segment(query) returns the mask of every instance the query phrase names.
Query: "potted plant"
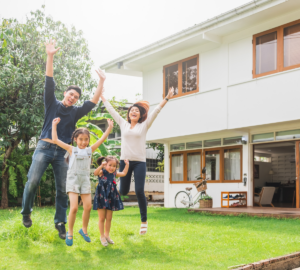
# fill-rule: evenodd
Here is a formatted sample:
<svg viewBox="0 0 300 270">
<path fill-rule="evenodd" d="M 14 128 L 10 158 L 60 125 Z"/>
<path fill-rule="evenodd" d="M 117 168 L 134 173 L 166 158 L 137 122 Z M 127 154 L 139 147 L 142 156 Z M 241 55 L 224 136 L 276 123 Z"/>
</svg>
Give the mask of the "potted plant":
<svg viewBox="0 0 300 270">
<path fill-rule="evenodd" d="M 200 205 L 200 208 L 212 208 L 213 204 L 213 200 L 211 196 L 210 198 L 210 196 L 206 194 L 202 196 L 199 201 Z"/>
</svg>

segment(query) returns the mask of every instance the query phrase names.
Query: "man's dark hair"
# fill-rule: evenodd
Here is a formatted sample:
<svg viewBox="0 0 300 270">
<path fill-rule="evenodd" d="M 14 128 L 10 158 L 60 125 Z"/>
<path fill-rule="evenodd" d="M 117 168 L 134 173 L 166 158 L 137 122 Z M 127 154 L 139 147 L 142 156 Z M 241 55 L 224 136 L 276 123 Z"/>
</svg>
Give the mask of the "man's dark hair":
<svg viewBox="0 0 300 270">
<path fill-rule="evenodd" d="M 81 88 L 79 88 L 79 87 L 75 85 L 73 85 L 69 86 L 66 90 L 66 92 L 67 92 L 71 90 L 74 90 L 79 93 L 79 97 L 81 97 Z"/>
</svg>

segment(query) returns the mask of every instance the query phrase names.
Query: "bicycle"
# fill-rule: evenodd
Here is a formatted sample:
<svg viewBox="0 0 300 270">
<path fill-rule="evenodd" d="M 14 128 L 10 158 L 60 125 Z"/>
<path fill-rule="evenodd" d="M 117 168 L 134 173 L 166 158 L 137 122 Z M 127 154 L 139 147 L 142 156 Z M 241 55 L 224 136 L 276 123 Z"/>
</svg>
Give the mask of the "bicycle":
<svg viewBox="0 0 300 270">
<path fill-rule="evenodd" d="M 195 183 L 194 184 L 198 192 L 197 193 L 194 197 L 191 194 L 191 192 L 192 188 L 186 188 L 186 191 L 179 191 L 175 196 L 174 202 L 176 208 L 183 208 L 194 207 L 205 194 L 206 196 L 207 182 L 205 181 L 209 180 L 208 178 L 204 179 L 199 175 L 196 179 L 199 180 L 197 179 L 201 180 Z M 206 174 L 206 169 L 205 166 L 202 170 L 202 174 Z"/>
</svg>

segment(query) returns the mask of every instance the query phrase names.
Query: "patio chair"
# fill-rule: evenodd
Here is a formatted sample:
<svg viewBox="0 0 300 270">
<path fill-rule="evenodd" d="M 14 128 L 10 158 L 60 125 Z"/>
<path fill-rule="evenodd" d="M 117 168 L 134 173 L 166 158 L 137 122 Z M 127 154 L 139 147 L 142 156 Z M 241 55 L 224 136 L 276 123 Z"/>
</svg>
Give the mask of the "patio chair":
<svg viewBox="0 0 300 270">
<path fill-rule="evenodd" d="M 260 205 L 258 206 L 262 207 L 262 205 L 270 204 L 273 208 L 275 206 L 272 204 L 272 200 L 274 195 L 275 189 L 275 187 L 263 187 L 260 193 L 255 193 L 254 199 L 254 203 Z"/>
</svg>

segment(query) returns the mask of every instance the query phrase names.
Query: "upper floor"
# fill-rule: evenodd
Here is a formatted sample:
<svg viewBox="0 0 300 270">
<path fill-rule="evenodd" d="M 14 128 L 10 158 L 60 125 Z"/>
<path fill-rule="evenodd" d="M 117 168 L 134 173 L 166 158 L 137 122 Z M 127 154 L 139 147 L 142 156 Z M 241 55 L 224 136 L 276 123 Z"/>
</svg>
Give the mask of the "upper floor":
<svg viewBox="0 0 300 270">
<path fill-rule="evenodd" d="M 132 53 L 110 62 L 103 66 L 107 72 L 117 73 L 143 77 L 143 98 L 149 101 L 152 107 L 159 103 L 170 87 L 174 87 L 175 95 L 155 122 L 149 131 L 147 139 L 154 141 L 189 135 L 230 129 L 234 129 L 295 120 L 300 118 L 300 112 L 297 107 L 300 96 L 299 86 L 300 80 L 300 0 L 256 0 L 235 9 L 164 39 Z"/>
</svg>

